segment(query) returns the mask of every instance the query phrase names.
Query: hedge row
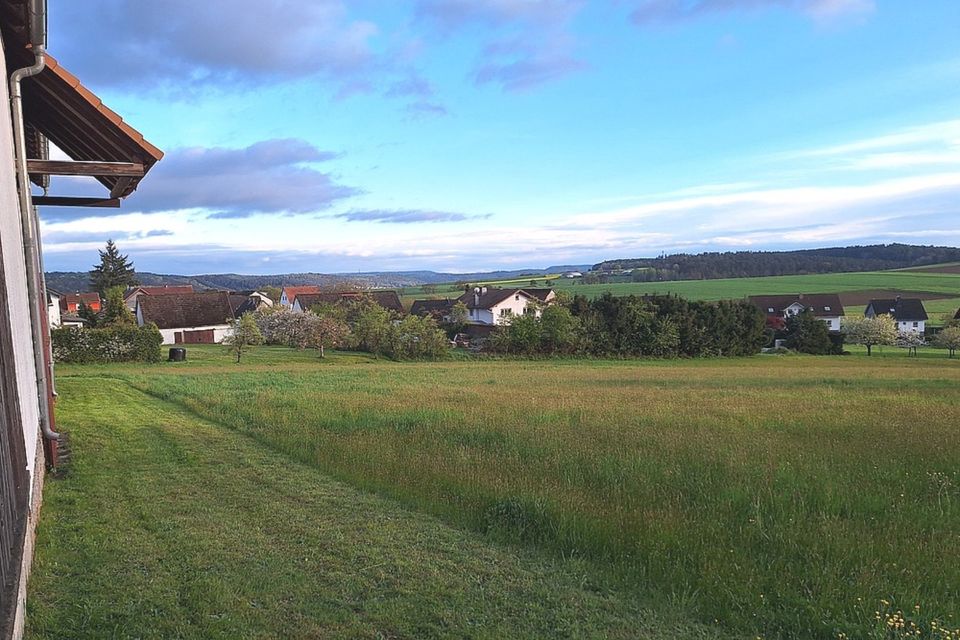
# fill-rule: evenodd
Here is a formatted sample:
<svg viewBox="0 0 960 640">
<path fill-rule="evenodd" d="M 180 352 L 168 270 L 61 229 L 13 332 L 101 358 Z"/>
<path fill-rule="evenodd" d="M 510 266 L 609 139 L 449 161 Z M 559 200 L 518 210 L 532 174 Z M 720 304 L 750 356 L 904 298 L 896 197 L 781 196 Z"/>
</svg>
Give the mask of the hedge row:
<svg viewBox="0 0 960 640">
<path fill-rule="evenodd" d="M 161 358 L 162 335 L 154 324 L 143 327 L 113 327 L 97 329 L 65 328 L 55 329 L 51 332 L 53 356 L 56 362 L 73 363 L 139 362 L 159 362 Z"/>
</svg>

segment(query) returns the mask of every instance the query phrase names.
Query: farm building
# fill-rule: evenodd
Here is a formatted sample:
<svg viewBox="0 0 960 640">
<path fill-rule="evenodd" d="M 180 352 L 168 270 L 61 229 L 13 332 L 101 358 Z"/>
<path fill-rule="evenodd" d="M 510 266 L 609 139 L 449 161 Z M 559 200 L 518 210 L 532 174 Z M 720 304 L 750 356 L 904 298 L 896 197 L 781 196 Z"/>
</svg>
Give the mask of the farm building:
<svg viewBox="0 0 960 640">
<path fill-rule="evenodd" d="M 133 192 L 154 163 L 164 155 L 106 106 L 46 52 L 46 3 L 42 0 L 0 0 L 0 36 L 3 48 L 2 72 L 6 80 L 0 88 L 0 167 L 0 524 L 0 638 L 19 638 L 23 635 L 26 586 L 32 564 L 34 535 L 41 502 L 45 465 L 57 464 L 61 437 L 56 428 L 48 325 L 56 317 L 45 290 L 36 206 L 119 206 L 120 200 Z M 107 191 L 96 198 L 48 195 L 52 175 L 93 176 Z M 75 314 L 83 297 L 64 296 L 62 311 Z M 50 143 L 54 144 L 66 159 L 50 160 Z M 99 296 L 93 293 L 85 302 L 99 308 Z M 30 182 L 44 189 L 44 195 L 33 195 Z"/>
<path fill-rule="evenodd" d="M 243 295 L 243 300 L 232 300 L 229 292 L 195 292 L 197 293 L 172 294 L 157 296 L 142 296 L 137 300 L 136 319 L 140 326 L 151 323 L 156 324 L 163 337 L 163 344 L 209 344 L 220 343 L 229 332 L 238 307 L 249 299 Z"/>
<path fill-rule="evenodd" d="M 347 304 L 365 299 L 370 299 L 387 310 L 400 314 L 404 313 L 404 309 L 398 295 L 395 291 L 349 291 L 347 292 L 312 293 L 301 293 L 296 296 L 293 306 L 293 311 L 302 312 L 320 304 Z"/>
<path fill-rule="evenodd" d="M 749 296 L 748 301 L 759 308 L 769 318 L 788 319 L 805 311 L 809 311 L 815 316 L 827 324 L 829 331 L 840 331 L 841 325 L 841 320 L 845 313 L 838 294 L 797 294 L 795 295 L 781 295 Z"/>
<path fill-rule="evenodd" d="M 923 302 L 917 298 L 903 298 L 899 296 L 893 299 L 871 299 L 864 312 L 865 317 L 875 317 L 881 315 L 889 315 L 896 321 L 898 332 L 914 332 L 923 333 L 925 329 L 925 323 L 928 318 Z"/>
<path fill-rule="evenodd" d="M 411 315 L 423 317 L 431 317 L 440 322 L 448 320 L 451 312 L 456 301 L 449 299 L 426 299 L 422 300 L 415 300 L 412 304 L 410 310 Z"/>
<path fill-rule="evenodd" d="M 174 294 L 193 293 L 195 288 L 191 285 L 165 285 L 161 286 L 140 286 L 128 289 L 124 296 L 124 302 L 131 311 L 135 311 L 136 307 L 136 302 L 139 297 L 145 295 L 163 295 Z"/>
<path fill-rule="evenodd" d="M 540 315 L 542 305 L 547 304 L 555 298 L 554 291 L 547 289 L 535 289 L 536 295 L 530 293 L 524 289 L 489 289 L 485 287 L 479 287 L 465 293 L 457 300 L 464 303 L 468 310 L 468 322 L 472 324 L 489 325 L 507 324 L 513 316 L 529 314 Z"/>
</svg>

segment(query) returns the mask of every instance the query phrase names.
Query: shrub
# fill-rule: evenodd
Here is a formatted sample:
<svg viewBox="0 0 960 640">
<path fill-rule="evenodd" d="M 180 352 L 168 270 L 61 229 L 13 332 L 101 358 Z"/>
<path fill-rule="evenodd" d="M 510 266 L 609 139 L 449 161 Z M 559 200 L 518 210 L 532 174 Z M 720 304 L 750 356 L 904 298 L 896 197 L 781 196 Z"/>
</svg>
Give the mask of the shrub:
<svg viewBox="0 0 960 640">
<path fill-rule="evenodd" d="M 55 362 L 74 363 L 143 362 L 160 362 L 161 355 L 162 336 L 156 325 L 151 324 L 143 327 L 119 326 L 97 329 L 67 328 L 54 329 L 51 333 L 53 355 Z"/>
</svg>

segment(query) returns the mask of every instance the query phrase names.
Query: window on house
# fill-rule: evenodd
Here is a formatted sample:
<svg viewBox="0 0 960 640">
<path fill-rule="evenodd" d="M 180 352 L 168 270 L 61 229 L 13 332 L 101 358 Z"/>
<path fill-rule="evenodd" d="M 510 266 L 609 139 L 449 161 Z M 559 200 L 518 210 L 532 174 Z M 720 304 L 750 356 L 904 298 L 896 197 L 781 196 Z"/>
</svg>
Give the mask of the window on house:
<svg viewBox="0 0 960 640">
<path fill-rule="evenodd" d="M 917 326 L 918 328 L 918 321 L 917 323 L 916 321 L 912 323 L 912 326 L 916 328 Z"/>
<path fill-rule="evenodd" d="M 505 308 L 500 310 L 500 316 L 503 317 L 511 316 L 512 314 L 512 310 L 508 308 Z"/>
<path fill-rule="evenodd" d="M 826 311 L 831 311 L 831 307 L 829 306 L 825 306 L 824 309 Z"/>
<path fill-rule="evenodd" d="M 768 307 L 768 313 L 774 313 L 774 308 L 770 307 L 769 309 Z"/>
</svg>

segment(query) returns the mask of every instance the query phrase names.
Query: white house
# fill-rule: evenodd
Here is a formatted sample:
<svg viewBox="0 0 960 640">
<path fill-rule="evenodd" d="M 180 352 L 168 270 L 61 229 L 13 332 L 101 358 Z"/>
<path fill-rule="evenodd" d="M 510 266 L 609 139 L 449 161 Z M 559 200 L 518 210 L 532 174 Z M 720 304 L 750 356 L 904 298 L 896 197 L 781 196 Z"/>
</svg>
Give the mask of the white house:
<svg viewBox="0 0 960 640">
<path fill-rule="evenodd" d="M 532 314 L 539 317 L 543 306 L 550 303 L 556 297 L 552 290 L 536 290 L 536 296 L 523 289 L 489 289 L 485 287 L 477 287 L 472 291 L 468 291 L 457 300 L 464 303 L 468 310 L 468 322 L 472 324 L 491 325 L 500 325 L 508 323 L 513 316 Z"/>
<path fill-rule="evenodd" d="M 842 303 L 838 294 L 798 294 L 792 295 L 751 296 L 747 299 L 769 317 L 778 318 L 786 320 L 807 310 L 825 323 L 830 331 L 841 331 L 841 320 L 845 313 Z"/>
<path fill-rule="evenodd" d="M 928 317 L 921 299 L 915 298 L 903 298 L 898 296 L 894 299 L 871 299 L 864 312 L 865 317 L 875 317 L 881 315 L 889 315 L 895 320 L 899 333 L 915 332 L 922 334 L 925 330 L 925 323 Z"/>
<path fill-rule="evenodd" d="M 235 311 L 228 292 L 198 292 L 189 294 L 173 294 L 157 296 L 141 296 L 137 301 L 136 314 L 137 322 L 141 326 L 152 322 L 157 325 L 163 337 L 163 344 L 219 344 L 230 333 Z"/>
</svg>

